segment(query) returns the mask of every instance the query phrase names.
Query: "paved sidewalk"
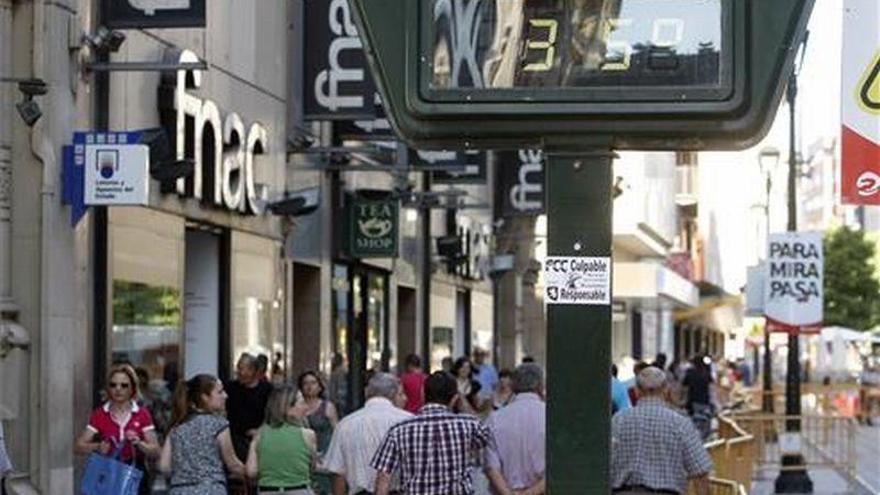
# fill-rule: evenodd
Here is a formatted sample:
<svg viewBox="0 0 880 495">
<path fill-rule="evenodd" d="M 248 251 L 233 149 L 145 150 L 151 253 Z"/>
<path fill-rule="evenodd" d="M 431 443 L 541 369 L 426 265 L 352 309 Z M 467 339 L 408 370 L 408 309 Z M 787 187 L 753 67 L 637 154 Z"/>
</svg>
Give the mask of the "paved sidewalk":
<svg viewBox="0 0 880 495">
<path fill-rule="evenodd" d="M 814 469 L 808 473 L 814 485 L 813 493 L 817 495 L 877 495 L 873 490 L 866 490 L 857 485 L 850 486 L 845 479 L 832 469 Z M 752 486 L 751 495 L 771 495 L 775 493 L 774 488 L 774 483 L 778 473 L 768 473 L 764 474 L 763 478 L 756 478 Z"/>
</svg>

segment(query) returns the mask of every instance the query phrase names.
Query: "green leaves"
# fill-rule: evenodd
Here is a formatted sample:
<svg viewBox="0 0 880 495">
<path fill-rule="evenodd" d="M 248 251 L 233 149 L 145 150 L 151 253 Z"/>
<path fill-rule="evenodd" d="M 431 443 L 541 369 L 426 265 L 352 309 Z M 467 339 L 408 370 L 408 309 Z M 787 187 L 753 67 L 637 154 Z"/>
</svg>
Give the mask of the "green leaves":
<svg viewBox="0 0 880 495">
<path fill-rule="evenodd" d="M 825 267 L 824 272 L 824 320 L 826 326 L 838 325 L 860 330 L 868 330 L 880 324 L 880 281 L 877 276 L 877 269 L 875 264 L 876 246 L 874 242 L 866 238 L 864 232 L 844 226 L 826 232 L 824 240 Z"/>
</svg>

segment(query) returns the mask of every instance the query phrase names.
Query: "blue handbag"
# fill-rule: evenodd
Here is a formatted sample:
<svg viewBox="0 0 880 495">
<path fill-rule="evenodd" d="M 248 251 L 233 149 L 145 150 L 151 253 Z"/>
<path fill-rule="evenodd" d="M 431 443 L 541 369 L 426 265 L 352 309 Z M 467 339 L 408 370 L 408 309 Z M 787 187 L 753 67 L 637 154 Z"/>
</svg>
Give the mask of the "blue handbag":
<svg viewBox="0 0 880 495">
<path fill-rule="evenodd" d="M 88 459 L 81 485 L 80 495 L 137 495 L 143 475 L 141 471 L 134 466 L 123 462 L 119 458 L 125 442 L 121 442 L 109 457 L 96 452 L 90 455 Z"/>
</svg>

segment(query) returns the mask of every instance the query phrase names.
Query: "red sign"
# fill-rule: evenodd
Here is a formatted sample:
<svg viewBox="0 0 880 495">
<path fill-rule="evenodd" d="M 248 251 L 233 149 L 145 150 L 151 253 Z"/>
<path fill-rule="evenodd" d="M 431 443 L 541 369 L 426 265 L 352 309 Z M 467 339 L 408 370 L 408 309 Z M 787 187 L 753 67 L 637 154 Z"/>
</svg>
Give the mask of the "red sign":
<svg viewBox="0 0 880 495">
<path fill-rule="evenodd" d="M 880 145 L 860 135 L 848 127 L 842 126 L 842 172 L 841 181 L 842 203 L 847 204 L 857 204 L 880 205 Z"/>
<path fill-rule="evenodd" d="M 765 317 L 766 321 L 766 330 L 772 333 L 786 333 L 791 335 L 812 334 L 819 334 L 822 328 L 821 324 L 801 326 L 790 325 L 774 320 L 775 319 Z"/>
</svg>

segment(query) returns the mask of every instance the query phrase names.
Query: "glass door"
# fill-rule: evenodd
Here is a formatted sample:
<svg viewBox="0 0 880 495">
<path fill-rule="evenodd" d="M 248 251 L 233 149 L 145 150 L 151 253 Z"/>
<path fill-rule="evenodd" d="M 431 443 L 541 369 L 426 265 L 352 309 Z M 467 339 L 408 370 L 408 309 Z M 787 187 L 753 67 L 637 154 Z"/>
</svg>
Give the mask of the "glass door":
<svg viewBox="0 0 880 495">
<path fill-rule="evenodd" d="M 364 404 L 364 389 L 371 373 L 389 370 L 391 352 L 388 343 L 388 276 L 383 272 L 362 267 L 351 267 L 336 265 L 334 269 L 334 312 L 333 361 L 331 365 L 331 398 L 343 412 L 351 412 Z"/>
</svg>

